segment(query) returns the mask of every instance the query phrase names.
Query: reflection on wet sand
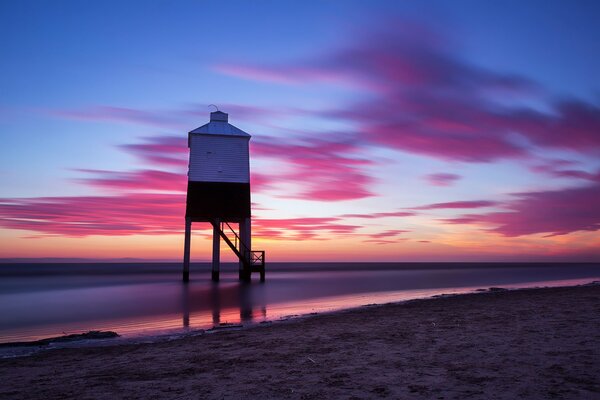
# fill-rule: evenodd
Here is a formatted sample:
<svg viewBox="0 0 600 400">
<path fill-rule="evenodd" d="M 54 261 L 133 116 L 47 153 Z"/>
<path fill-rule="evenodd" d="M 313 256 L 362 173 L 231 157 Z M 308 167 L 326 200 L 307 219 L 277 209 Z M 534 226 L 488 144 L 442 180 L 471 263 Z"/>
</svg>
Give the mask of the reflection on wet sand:
<svg viewBox="0 0 600 400">
<path fill-rule="evenodd" d="M 476 267 L 444 265 L 415 268 L 394 269 L 386 265 L 373 264 L 372 269 L 359 269 L 355 267 L 343 270 L 272 271 L 268 283 L 239 284 L 237 271 L 230 273 L 224 272 L 218 285 L 199 276 L 184 286 L 170 271 L 160 272 L 159 266 L 125 266 L 120 269 L 111 265 L 95 266 L 87 275 L 62 270 L 23 272 L 15 268 L 0 276 L 0 342 L 34 340 L 69 333 L 79 333 L 91 330 L 113 330 L 124 336 L 151 335 L 209 328 L 227 323 L 247 325 L 291 316 L 434 295 L 444 293 L 458 293 L 478 288 L 544 285 L 572 285 L 600 279 L 600 265 L 517 265 Z M 125 267 L 128 272 L 133 268 L 152 268 L 148 272 L 128 273 L 122 272 Z"/>
<path fill-rule="evenodd" d="M 233 323 L 247 323 L 256 322 L 255 319 L 265 320 L 267 316 L 267 306 L 261 286 L 243 283 L 224 285 L 212 282 L 209 287 L 191 289 L 189 285 L 182 285 L 181 292 L 182 327 L 187 328 L 194 327 L 196 322 L 205 321 L 210 313 L 213 326 L 219 326 L 222 322 Z M 239 313 L 239 318 L 235 317 L 236 309 Z M 203 327 L 206 323 L 200 323 Z M 226 316 L 224 320 L 221 315 Z"/>
</svg>

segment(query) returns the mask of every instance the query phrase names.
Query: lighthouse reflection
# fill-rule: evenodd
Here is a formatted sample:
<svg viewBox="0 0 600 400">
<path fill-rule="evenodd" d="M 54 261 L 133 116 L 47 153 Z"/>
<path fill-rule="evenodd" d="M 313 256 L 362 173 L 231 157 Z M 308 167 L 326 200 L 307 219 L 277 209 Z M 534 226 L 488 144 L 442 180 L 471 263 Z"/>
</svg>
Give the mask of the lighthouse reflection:
<svg viewBox="0 0 600 400">
<path fill-rule="evenodd" d="M 267 318 L 267 306 L 264 294 L 264 285 L 256 283 L 212 283 L 208 286 L 194 287 L 194 284 L 182 285 L 181 298 L 182 324 L 185 329 L 196 326 L 205 326 L 211 322 L 214 327 L 224 323 L 246 323 L 259 322 Z"/>
</svg>

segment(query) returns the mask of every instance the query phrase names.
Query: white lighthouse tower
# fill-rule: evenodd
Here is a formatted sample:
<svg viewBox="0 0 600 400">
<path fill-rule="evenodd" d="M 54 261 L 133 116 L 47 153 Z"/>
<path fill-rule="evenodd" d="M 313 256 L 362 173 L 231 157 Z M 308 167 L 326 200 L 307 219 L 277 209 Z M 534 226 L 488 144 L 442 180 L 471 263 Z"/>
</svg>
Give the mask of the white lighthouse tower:
<svg viewBox="0 0 600 400">
<path fill-rule="evenodd" d="M 192 222 L 208 222 L 213 225 L 212 280 L 218 282 L 220 267 L 220 238 L 226 242 L 239 259 L 239 280 L 249 281 L 252 272 L 259 272 L 262 282 L 265 278 L 265 251 L 251 251 L 251 206 L 249 160 L 249 134 L 228 123 L 228 114 L 220 111 L 210 112 L 210 122 L 188 133 L 188 146 L 190 150 L 185 223 L 185 236 L 183 278 L 184 282 L 189 282 L 190 246 Z M 237 224 L 239 233 L 234 229 Z"/>
</svg>

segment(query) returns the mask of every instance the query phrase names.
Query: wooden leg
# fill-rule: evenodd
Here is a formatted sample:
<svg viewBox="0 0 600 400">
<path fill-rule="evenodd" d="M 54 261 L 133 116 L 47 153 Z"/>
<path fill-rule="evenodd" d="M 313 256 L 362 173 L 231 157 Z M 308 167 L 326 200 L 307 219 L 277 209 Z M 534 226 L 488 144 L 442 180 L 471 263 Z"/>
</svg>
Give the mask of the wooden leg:
<svg viewBox="0 0 600 400">
<path fill-rule="evenodd" d="M 220 226 L 220 219 L 216 219 L 213 228 L 213 245 L 212 268 L 212 279 L 215 283 L 219 281 L 220 265 L 220 236 L 219 232 Z"/>
<path fill-rule="evenodd" d="M 265 257 L 266 257 L 265 253 L 263 251 L 262 258 L 262 267 L 260 273 L 260 279 L 261 283 L 264 283 L 265 281 L 265 277 L 266 261 Z"/>
<path fill-rule="evenodd" d="M 191 218 L 186 218 L 185 223 L 184 251 L 183 270 L 183 282 L 187 283 L 189 280 L 190 254 L 191 240 L 191 229 L 192 223 Z"/>
<path fill-rule="evenodd" d="M 240 280 L 248 282 L 251 280 L 251 268 L 249 264 L 251 256 L 250 252 L 252 247 L 251 246 L 251 218 L 245 218 L 240 222 L 239 227 L 239 235 L 241 240 L 244 244 L 246 246 L 245 250 L 244 255 L 247 259 L 248 265 L 244 266 L 244 263 L 240 262 Z"/>
</svg>

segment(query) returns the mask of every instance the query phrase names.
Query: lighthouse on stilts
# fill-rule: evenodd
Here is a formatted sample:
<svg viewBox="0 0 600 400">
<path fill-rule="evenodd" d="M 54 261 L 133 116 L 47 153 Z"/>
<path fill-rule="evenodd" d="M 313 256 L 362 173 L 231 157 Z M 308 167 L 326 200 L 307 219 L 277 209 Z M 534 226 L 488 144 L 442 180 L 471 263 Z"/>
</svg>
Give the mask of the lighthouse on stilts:
<svg viewBox="0 0 600 400">
<path fill-rule="evenodd" d="M 210 122 L 188 133 L 188 146 L 190 150 L 185 225 L 183 281 L 188 283 L 189 279 L 191 232 L 193 222 L 210 222 L 213 230 L 212 281 L 218 281 L 220 270 L 220 239 L 223 239 L 239 259 L 239 280 L 250 281 L 252 272 L 259 272 L 261 282 L 265 281 L 265 251 L 252 251 L 251 244 L 251 202 L 249 164 L 249 134 L 228 123 L 228 114 L 220 111 L 210 112 Z M 235 229 L 237 224 L 239 233 Z"/>
</svg>

